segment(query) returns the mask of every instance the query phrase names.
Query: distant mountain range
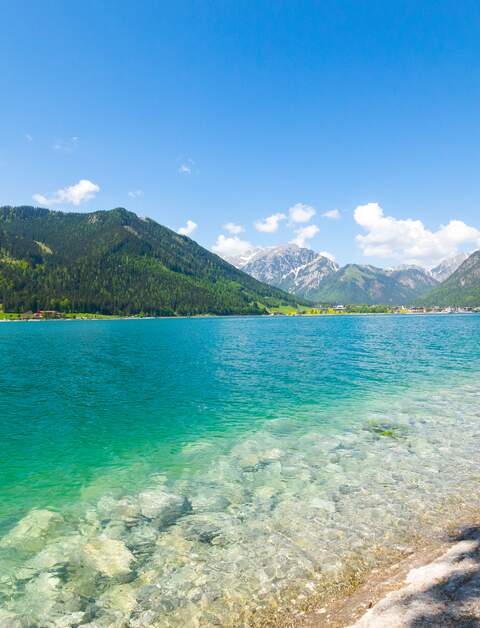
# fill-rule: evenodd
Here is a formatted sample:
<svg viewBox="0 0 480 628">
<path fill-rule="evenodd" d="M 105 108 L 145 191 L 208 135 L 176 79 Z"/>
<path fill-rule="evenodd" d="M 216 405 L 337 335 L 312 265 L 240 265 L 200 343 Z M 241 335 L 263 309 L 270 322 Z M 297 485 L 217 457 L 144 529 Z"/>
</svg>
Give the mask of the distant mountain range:
<svg viewBox="0 0 480 628">
<path fill-rule="evenodd" d="M 69 213 L 25 206 L 21 207 L 0 207 L 0 306 L 10 312 L 53 310 L 93 313 L 174 315 L 183 314 L 256 314 L 265 312 L 265 305 L 293 305 L 299 300 L 270 285 L 263 284 L 202 247 L 187 237 L 178 234 L 148 218 L 144 219 L 122 208 L 90 213 Z"/>
<path fill-rule="evenodd" d="M 367 304 L 382 304 L 393 305 L 412 304 L 420 295 L 439 283 L 424 270 L 415 267 L 389 270 L 368 265 L 348 264 L 327 278 L 320 286 L 314 295 L 317 300 L 328 303 Z"/>
<path fill-rule="evenodd" d="M 430 271 L 418 266 L 406 265 L 390 269 L 384 269 L 369 265 L 349 264 L 341 268 L 329 258 L 309 249 L 291 244 L 269 248 L 254 250 L 250 255 L 229 260 L 235 265 L 262 282 L 268 283 L 303 298 L 320 303 L 373 304 L 410 305 L 439 287 L 441 282 L 446 280 L 469 258 L 469 254 L 462 253 L 446 260 Z"/>
<path fill-rule="evenodd" d="M 422 297 L 419 302 L 426 305 L 476 307 L 480 306 L 480 250 L 470 255 L 446 280 L 437 287 Z"/>
<path fill-rule="evenodd" d="M 268 307 L 320 304 L 410 305 L 414 304 L 480 306 L 480 251 L 471 255 L 461 254 L 443 262 L 431 271 L 415 266 L 384 269 L 368 265 L 349 264 L 341 268 L 330 258 L 306 248 L 290 245 L 255 250 L 242 258 L 231 260 L 232 265 L 185 236 L 180 235 L 148 218 L 143 219 L 122 208 L 84 214 L 25 207 L 0 207 L 0 307 L 9 313 L 43 310 L 113 314 L 193 315 L 198 314 L 256 314 L 266 312 Z"/>
</svg>

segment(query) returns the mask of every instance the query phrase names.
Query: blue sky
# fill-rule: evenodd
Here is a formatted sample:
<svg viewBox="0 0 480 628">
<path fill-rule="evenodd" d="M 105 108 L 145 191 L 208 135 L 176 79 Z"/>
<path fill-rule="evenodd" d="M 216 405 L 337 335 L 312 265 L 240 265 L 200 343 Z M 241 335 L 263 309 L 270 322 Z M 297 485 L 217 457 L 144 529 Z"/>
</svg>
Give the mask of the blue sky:
<svg viewBox="0 0 480 628">
<path fill-rule="evenodd" d="M 295 240 L 317 250 L 331 252 L 339 262 L 355 261 L 385 265 L 407 261 L 429 264 L 458 250 L 480 247 L 480 4 L 468 1 L 340 1 L 165 2 L 87 1 L 0 1 L 0 82 L 2 97 L 0 124 L 0 204 L 41 204 L 68 211 L 87 211 L 123 206 L 178 230 L 183 225 L 200 244 L 227 253 L 244 251 L 250 245 L 271 245 Z"/>
</svg>

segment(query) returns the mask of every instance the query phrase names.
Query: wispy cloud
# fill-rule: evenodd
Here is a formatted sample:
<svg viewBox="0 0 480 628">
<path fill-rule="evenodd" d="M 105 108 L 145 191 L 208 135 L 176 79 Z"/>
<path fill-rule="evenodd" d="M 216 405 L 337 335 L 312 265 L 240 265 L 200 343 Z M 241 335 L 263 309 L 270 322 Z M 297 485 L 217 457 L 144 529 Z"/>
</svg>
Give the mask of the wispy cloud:
<svg viewBox="0 0 480 628">
<path fill-rule="evenodd" d="M 56 139 L 52 147 L 54 150 L 66 153 L 71 153 L 75 151 L 78 147 L 79 143 L 79 136 L 74 136 L 64 139 Z"/>
<path fill-rule="evenodd" d="M 451 220 L 447 225 L 442 225 L 435 231 L 428 230 L 419 219 L 397 219 L 391 216 L 386 216 L 381 206 L 377 203 L 372 202 L 357 207 L 354 212 L 354 218 L 357 224 L 367 231 L 365 235 L 361 234 L 357 235 L 356 239 L 364 255 L 368 257 L 387 258 L 394 259 L 401 262 L 434 265 L 446 257 L 453 255 L 459 251 L 461 246 L 470 245 L 480 246 L 480 230 L 459 220 Z"/>
<path fill-rule="evenodd" d="M 245 228 L 241 225 L 231 222 L 224 224 L 222 228 L 226 231 L 231 234 L 237 235 L 244 232 Z"/>
<path fill-rule="evenodd" d="M 70 204 L 77 206 L 84 202 L 93 199 L 100 190 L 100 186 L 89 180 L 83 179 L 76 184 L 58 189 L 50 198 L 41 194 L 34 194 L 32 198 L 37 203 L 47 207 L 63 203 Z"/>
<path fill-rule="evenodd" d="M 193 159 L 189 158 L 182 162 L 177 171 L 180 174 L 187 175 L 191 175 L 193 171 L 193 167 L 195 166 L 195 163 Z"/>
<path fill-rule="evenodd" d="M 142 197 L 144 193 L 143 190 L 139 189 L 136 189 L 136 190 L 128 192 L 128 196 L 132 198 L 138 198 Z"/>
<path fill-rule="evenodd" d="M 298 245 L 300 247 L 304 247 L 307 240 L 311 239 L 320 232 L 318 226 L 312 224 L 305 227 L 299 229 L 295 231 L 296 236 L 291 242 Z"/>
<path fill-rule="evenodd" d="M 29 133 L 25 133 L 24 136 L 27 142 L 32 143 L 33 141 L 33 136 Z"/>
<path fill-rule="evenodd" d="M 263 220 L 259 220 L 255 221 L 254 226 L 257 231 L 267 233 L 273 233 L 277 231 L 279 226 L 280 222 L 286 219 L 286 215 L 283 213 L 276 213 L 270 216 L 269 216 Z"/>
<path fill-rule="evenodd" d="M 322 213 L 322 217 L 330 219 L 337 220 L 341 218 L 341 215 L 339 210 L 337 209 L 333 209 Z"/>
<path fill-rule="evenodd" d="M 189 219 L 188 221 L 187 219 L 186 225 L 178 229 L 178 234 L 186 236 L 190 236 L 195 232 L 198 227 L 197 223 Z"/>
<path fill-rule="evenodd" d="M 289 219 L 291 223 L 306 223 L 310 221 L 312 217 L 316 214 L 316 210 L 312 206 L 302 203 L 298 203 L 293 206 L 289 208 Z"/>
</svg>

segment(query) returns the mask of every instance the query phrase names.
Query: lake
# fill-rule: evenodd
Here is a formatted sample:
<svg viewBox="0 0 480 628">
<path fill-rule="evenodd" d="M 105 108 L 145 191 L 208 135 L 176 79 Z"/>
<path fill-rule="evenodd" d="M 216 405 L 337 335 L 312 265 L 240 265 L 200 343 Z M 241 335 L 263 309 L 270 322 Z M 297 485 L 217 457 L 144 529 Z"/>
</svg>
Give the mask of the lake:
<svg viewBox="0 0 480 628">
<path fill-rule="evenodd" d="M 375 566 L 388 555 L 401 554 L 415 539 L 428 538 L 435 521 L 452 517 L 478 495 L 480 452 L 480 315 L 371 315 L 292 318 L 256 317 L 147 320 L 54 321 L 0 324 L 0 625 L 19 620 L 36 625 L 109 625 L 123 621 L 132 626 L 242 625 L 300 607 L 310 596 L 321 595 L 333 583 Z"/>
</svg>

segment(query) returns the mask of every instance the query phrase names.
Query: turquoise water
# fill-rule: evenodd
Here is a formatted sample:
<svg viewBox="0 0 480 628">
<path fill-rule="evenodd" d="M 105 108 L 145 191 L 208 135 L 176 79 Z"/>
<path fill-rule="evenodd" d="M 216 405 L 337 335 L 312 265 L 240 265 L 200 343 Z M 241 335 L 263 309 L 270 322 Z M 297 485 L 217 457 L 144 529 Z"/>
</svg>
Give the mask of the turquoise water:
<svg viewBox="0 0 480 628">
<path fill-rule="evenodd" d="M 421 519 L 453 497 L 467 499 L 478 478 L 480 424 L 480 315 L 394 316 L 389 315 L 304 318 L 248 318 L 37 322 L 0 325 L 0 531 L 0 558 L 5 567 L 0 582 L 0 621 L 42 622 L 46 625 L 111 625 L 112 621 L 130 621 L 129 625 L 239 625 L 250 608 L 281 608 L 293 583 L 313 591 L 329 573 L 339 573 L 353 552 L 367 562 L 375 560 L 370 548 L 399 539 L 410 527 L 422 531 Z M 168 521 L 153 515 L 145 500 L 165 500 L 165 494 L 177 504 Z M 38 523 L 34 517 L 46 511 L 56 512 L 55 525 Z M 114 553 L 125 562 L 112 571 L 104 567 Z"/>
</svg>

